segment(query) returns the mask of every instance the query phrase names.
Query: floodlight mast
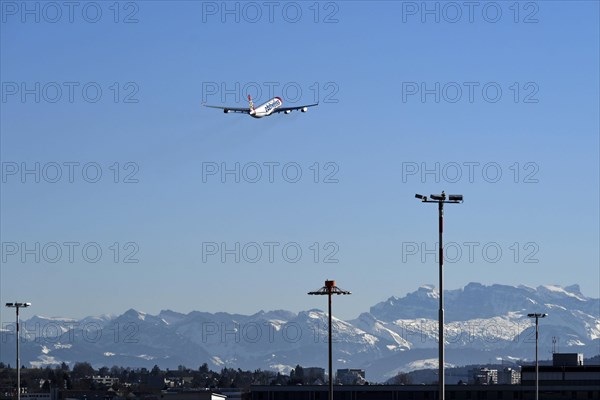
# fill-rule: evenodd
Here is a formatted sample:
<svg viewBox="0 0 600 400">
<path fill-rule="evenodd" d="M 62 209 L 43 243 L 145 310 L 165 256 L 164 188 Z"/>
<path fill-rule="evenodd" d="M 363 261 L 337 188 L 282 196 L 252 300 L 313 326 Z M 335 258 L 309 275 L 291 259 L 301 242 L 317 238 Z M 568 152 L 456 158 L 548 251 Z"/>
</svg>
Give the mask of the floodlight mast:
<svg viewBox="0 0 600 400">
<path fill-rule="evenodd" d="M 16 365 L 17 371 L 17 400 L 20 400 L 21 391 L 20 378 L 20 338 L 19 315 L 19 308 L 26 308 L 32 305 L 28 302 L 12 302 L 10 303 L 6 303 L 5 306 L 11 308 L 15 308 L 16 314 L 16 359 L 17 367 Z"/>
<path fill-rule="evenodd" d="M 334 280 L 325 280 L 325 286 L 316 291 L 308 292 L 309 295 L 328 295 L 328 362 L 329 384 L 329 400 L 333 400 L 333 379 L 332 356 L 332 294 L 341 295 L 350 295 L 351 292 L 343 290 L 337 287 Z"/>
<path fill-rule="evenodd" d="M 457 204 L 463 202 L 463 195 L 455 194 L 447 196 L 443 190 L 441 194 L 432 194 L 428 197 L 420 194 L 415 194 L 415 197 L 425 203 L 437 203 L 439 216 L 439 303 L 438 326 L 438 343 L 439 353 L 438 357 L 439 393 L 439 400 L 445 400 L 444 349 L 444 311 L 443 288 L 443 208 L 444 204 Z"/>
<path fill-rule="evenodd" d="M 536 387 L 536 395 L 534 399 L 539 400 L 539 375 L 538 352 L 538 348 L 539 326 L 539 318 L 544 318 L 548 315 L 545 313 L 529 313 L 527 316 L 530 318 L 535 318 L 535 330 L 536 328 L 535 335 L 536 342 L 535 353 L 535 359 Z"/>
</svg>

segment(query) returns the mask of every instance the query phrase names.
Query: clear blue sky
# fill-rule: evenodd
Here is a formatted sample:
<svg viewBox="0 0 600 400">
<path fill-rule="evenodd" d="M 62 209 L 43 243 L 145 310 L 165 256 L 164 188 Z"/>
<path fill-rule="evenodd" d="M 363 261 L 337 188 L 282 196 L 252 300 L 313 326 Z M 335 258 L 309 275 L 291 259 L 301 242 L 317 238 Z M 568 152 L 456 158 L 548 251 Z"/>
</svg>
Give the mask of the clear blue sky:
<svg viewBox="0 0 600 400">
<path fill-rule="evenodd" d="M 600 297 L 599 222 L 599 5 L 593 1 L 480 2 L 471 10 L 428 1 L 429 15 L 421 2 L 274 2 L 272 10 L 260 3 L 227 3 L 229 15 L 220 2 L 162 1 L 121 2 L 117 10 L 112 2 L 78 3 L 73 10 L 44 8 L 42 3 L 2 2 L 1 38 L 2 265 L 0 271 L 1 301 L 31 301 L 31 314 L 77 317 L 136 309 L 152 313 L 162 310 L 253 313 L 259 310 L 325 308 L 325 299 L 306 296 L 329 278 L 354 294 L 335 302 L 336 315 L 350 319 L 391 295 L 401 296 L 425 283 L 437 284 L 437 264 L 430 254 L 437 240 L 437 207 L 417 202 L 414 193 L 463 193 L 465 203 L 446 207 L 445 241 L 454 242 L 447 254 L 456 262 L 446 264 L 446 288 L 453 289 L 471 282 L 530 285 L 579 283 L 585 296 Z M 201 107 L 201 103 L 246 107 L 244 87 L 262 88 L 265 101 L 269 86 L 288 104 L 321 103 L 306 114 L 277 115 L 260 120 Z M 240 183 L 231 175 L 206 175 L 213 166 L 233 169 L 240 164 Z M 240 242 L 239 264 L 220 247 L 234 248 Z M 34 174 L 22 175 L 23 167 L 33 169 L 38 162 L 40 183 Z M 276 242 L 272 263 L 265 242 Z M 439 164 L 439 176 L 420 173 Z M 292 263 L 297 247 L 303 252 L 299 261 Z M 258 163 L 263 174 L 252 184 Z M 268 181 L 269 164 L 274 170 L 273 182 Z M 303 176 L 291 184 L 298 167 Z M 98 247 L 103 255 L 92 263 Z M 323 262 L 328 255 L 339 263 Z M 281 253 L 287 243 L 287 260 Z"/>
</svg>

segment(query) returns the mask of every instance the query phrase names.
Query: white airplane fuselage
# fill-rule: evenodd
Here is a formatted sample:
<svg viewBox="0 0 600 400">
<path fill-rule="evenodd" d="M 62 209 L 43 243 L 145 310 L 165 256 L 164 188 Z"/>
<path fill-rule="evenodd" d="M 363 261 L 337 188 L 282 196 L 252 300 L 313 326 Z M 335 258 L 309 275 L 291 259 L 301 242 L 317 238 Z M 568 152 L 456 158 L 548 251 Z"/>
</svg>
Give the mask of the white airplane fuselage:
<svg viewBox="0 0 600 400">
<path fill-rule="evenodd" d="M 283 105 L 283 100 L 279 97 L 274 97 L 274 98 L 250 110 L 250 115 L 255 118 L 260 118 L 271 115 L 275 110 Z"/>
<path fill-rule="evenodd" d="M 256 107 L 255 107 L 250 95 L 248 95 L 249 108 L 231 107 L 208 105 L 204 104 L 205 107 L 220 109 L 225 113 L 239 113 L 248 114 L 254 118 L 262 118 L 277 113 L 282 113 L 289 114 L 294 111 L 300 111 L 304 113 L 308 111 L 310 107 L 318 106 L 318 103 L 306 105 L 286 107 L 282 107 L 284 101 L 279 97 L 275 97 L 264 103 Z"/>
</svg>

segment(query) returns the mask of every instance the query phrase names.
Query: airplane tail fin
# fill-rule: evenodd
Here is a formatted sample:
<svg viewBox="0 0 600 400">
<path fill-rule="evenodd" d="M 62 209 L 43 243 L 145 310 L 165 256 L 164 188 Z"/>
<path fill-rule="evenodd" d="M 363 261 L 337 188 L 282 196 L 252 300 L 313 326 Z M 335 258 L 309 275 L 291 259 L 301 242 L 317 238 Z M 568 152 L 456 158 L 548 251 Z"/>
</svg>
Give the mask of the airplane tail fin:
<svg viewBox="0 0 600 400">
<path fill-rule="evenodd" d="M 255 109 L 251 96 L 252 95 L 248 95 L 248 97 L 249 107 L 251 111 L 254 111 Z"/>
</svg>

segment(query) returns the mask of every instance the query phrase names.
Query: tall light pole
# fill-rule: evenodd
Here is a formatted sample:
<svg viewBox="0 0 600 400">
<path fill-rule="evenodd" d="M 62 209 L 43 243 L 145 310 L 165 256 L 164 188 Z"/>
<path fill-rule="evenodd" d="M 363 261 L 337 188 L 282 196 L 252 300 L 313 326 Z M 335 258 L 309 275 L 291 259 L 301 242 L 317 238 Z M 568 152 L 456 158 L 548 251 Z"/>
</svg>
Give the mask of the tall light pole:
<svg viewBox="0 0 600 400">
<path fill-rule="evenodd" d="M 32 305 L 27 302 L 25 303 L 15 302 L 13 303 L 5 303 L 6 307 L 15 308 L 16 312 L 16 352 L 17 374 L 17 400 L 20 400 L 21 389 L 20 384 L 20 349 L 19 345 L 20 339 L 19 316 L 19 308 L 26 308 Z"/>
<path fill-rule="evenodd" d="M 439 298 L 438 333 L 439 341 L 438 345 L 439 351 L 438 369 L 439 381 L 439 400 L 445 400 L 444 352 L 444 312 L 443 289 L 443 210 L 444 204 L 463 203 L 463 195 L 449 195 L 447 199 L 445 192 L 443 190 L 440 195 L 431 195 L 429 197 L 418 194 L 414 196 L 425 203 L 437 203 L 439 214 Z"/>
<path fill-rule="evenodd" d="M 527 316 L 530 318 L 535 318 L 535 330 L 536 328 L 535 337 L 536 341 L 535 354 L 535 364 L 536 370 L 535 368 L 536 378 L 536 395 L 534 399 L 539 400 L 539 375 L 538 352 L 539 328 L 539 318 L 544 318 L 548 315 L 545 313 L 529 313 Z"/>
<path fill-rule="evenodd" d="M 308 292 L 309 295 L 328 295 L 328 362 L 329 384 L 329 400 L 333 400 L 333 379 L 332 356 L 332 294 L 341 295 L 350 295 L 351 292 L 340 289 L 335 285 L 335 281 L 331 280 L 325 280 L 325 286 L 316 291 Z"/>
</svg>

